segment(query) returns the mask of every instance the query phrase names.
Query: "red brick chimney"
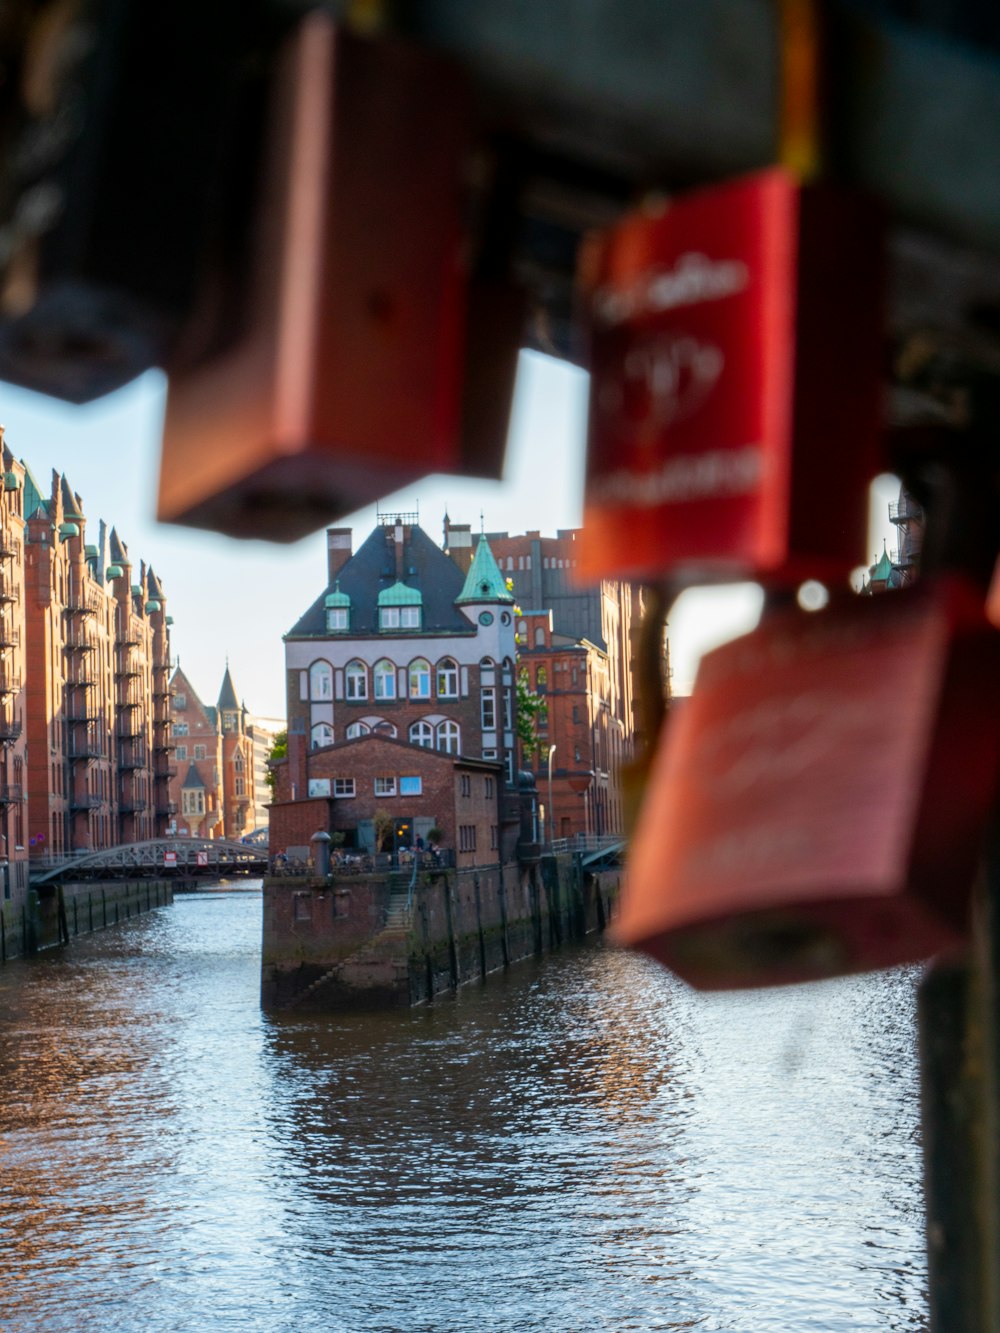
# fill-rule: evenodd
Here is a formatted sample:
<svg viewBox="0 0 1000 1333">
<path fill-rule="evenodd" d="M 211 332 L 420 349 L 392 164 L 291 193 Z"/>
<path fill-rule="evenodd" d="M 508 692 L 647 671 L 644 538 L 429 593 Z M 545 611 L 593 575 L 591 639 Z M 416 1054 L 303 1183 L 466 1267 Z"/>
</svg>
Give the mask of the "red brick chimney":
<svg viewBox="0 0 1000 1333">
<path fill-rule="evenodd" d="M 328 554 L 328 584 L 332 585 L 341 569 L 352 556 L 352 528 L 328 528 L 327 532 Z"/>
</svg>

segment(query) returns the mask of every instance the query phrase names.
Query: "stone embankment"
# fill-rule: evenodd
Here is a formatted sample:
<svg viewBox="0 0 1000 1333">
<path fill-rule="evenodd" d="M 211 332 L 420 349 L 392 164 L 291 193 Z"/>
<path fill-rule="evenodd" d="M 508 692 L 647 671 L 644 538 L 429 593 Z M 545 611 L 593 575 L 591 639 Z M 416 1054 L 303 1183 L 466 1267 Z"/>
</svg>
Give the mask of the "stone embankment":
<svg viewBox="0 0 1000 1333">
<path fill-rule="evenodd" d="M 331 1009 L 361 1005 L 385 1007 L 418 1004 L 455 987 L 604 928 L 616 907 L 622 871 L 618 870 L 587 874 L 570 856 L 545 858 L 528 868 L 515 864 L 464 869 L 421 870 L 414 884 L 403 874 L 332 875 L 322 879 L 272 877 L 265 880 L 261 999 L 266 1008 L 304 1007 Z"/>
<path fill-rule="evenodd" d="M 173 885 L 170 881 L 145 879 L 43 885 L 38 888 L 29 888 L 24 901 L 0 901 L 0 964 L 45 948 L 68 943 L 77 936 L 104 929 L 173 901 Z"/>
</svg>

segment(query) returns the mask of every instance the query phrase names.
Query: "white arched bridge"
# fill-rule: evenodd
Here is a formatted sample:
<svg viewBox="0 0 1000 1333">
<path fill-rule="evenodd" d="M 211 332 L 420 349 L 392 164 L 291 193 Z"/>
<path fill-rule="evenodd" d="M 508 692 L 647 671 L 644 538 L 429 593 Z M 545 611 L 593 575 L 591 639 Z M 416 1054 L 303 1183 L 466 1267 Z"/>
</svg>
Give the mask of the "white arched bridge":
<svg viewBox="0 0 1000 1333">
<path fill-rule="evenodd" d="M 166 876 L 216 878 L 239 876 L 260 876 L 266 873 L 268 865 L 267 848 L 239 842 L 186 838 L 163 838 L 122 845 L 90 853 L 79 853 L 57 861 L 48 859 L 44 864 L 33 863 L 29 869 L 29 881 L 33 885 L 73 879 L 162 878 Z"/>
</svg>

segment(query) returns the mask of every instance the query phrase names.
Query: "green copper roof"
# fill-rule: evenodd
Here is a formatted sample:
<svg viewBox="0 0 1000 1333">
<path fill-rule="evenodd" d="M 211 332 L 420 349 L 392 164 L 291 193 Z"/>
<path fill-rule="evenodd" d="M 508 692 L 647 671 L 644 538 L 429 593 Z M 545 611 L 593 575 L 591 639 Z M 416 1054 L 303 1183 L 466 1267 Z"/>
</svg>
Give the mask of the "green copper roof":
<svg viewBox="0 0 1000 1333">
<path fill-rule="evenodd" d="M 325 596 L 324 603 L 326 609 L 340 607 L 350 607 L 351 600 L 347 593 L 340 592 L 339 579 L 335 586 L 335 590 Z"/>
<path fill-rule="evenodd" d="M 45 505 L 45 499 L 30 469 L 21 461 L 25 469 L 25 479 L 23 509 L 25 519 L 31 518 L 39 508 Z"/>
<path fill-rule="evenodd" d="M 874 566 L 870 569 L 870 577 L 872 581 L 888 581 L 892 572 L 892 565 L 884 545 L 883 552 Z"/>
<path fill-rule="evenodd" d="M 377 603 L 379 607 L 413 605 L 422 605 L 423 599 L 419 591 L 408 586 L 398 580 L 395 584 L 379 593 Z"/>
<path fill-rule="evenodd" d="M 480 536 L 478 545 L 461 593 L 456 600 L 457 604 L 480 602 L 487 601 L 513 604 L 514 598 L 507 588 L 502 574 L 493 555 L 485 536 Z"/>
</svg>

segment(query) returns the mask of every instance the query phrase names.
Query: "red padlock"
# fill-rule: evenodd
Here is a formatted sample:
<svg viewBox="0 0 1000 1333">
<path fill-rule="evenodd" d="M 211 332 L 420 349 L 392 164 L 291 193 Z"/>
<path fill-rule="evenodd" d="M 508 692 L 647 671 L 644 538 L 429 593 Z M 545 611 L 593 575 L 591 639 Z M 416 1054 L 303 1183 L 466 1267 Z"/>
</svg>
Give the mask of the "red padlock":
<svg viewBox="0 0 1000 1333">
<path fill-rule="evenodd" d="M 794 582 L 812 576 L 839 580 L 864 559 L 868 484 L 879 468 L 880 400 L 883 356 L 881 311 L 882 229 L 875 207 L 855 194 L 820 186 L 804 186 L 777 167 L 745 179 L 682 197 L 653 213 L 641 210 L 583 246 L 581 284 L 590 339 L 591 387 L 582 575 L 657 579 L 668 573 L 693 581 L 732 576 Z"/>
<path fill-rule="evenodd" d="M 272 103 L 259 228 L 249 278 L 249 311 L 242 337 L 207 363 L 199 355 L 188 368 L 172 366 L 166 413 L 158 517 L 242 536 L 289 540 L 425 474 L 457 467 L 465 286 L 462 219 L 463 182 L 470 118 L 465 82 L 449 61 L 395 41 L 361 39 L 338 28 L 326 14 L 316 10 L 303 20 L 279 66 Z"/>
<path fill-rule="evenodd" d="M 928 582 L 886 597 L 850 600 L 811 616 L 800 612 L 775 614 L 754 632 L 704 657 L 692 697 L 667 725 L 634 840 L 618 929 L 619 940 L 653 955 L 695 986 L 711 989 L 796 982 L 916 961 L 962 942 L 969 925 L 970 889 L 986 823 L 996 797 L 1000 764 L 1000 702 L 993 687 L 1000 669 L 1000 636 L 984 618 L 981 596 L 962 584 Z"/>
</svg>

